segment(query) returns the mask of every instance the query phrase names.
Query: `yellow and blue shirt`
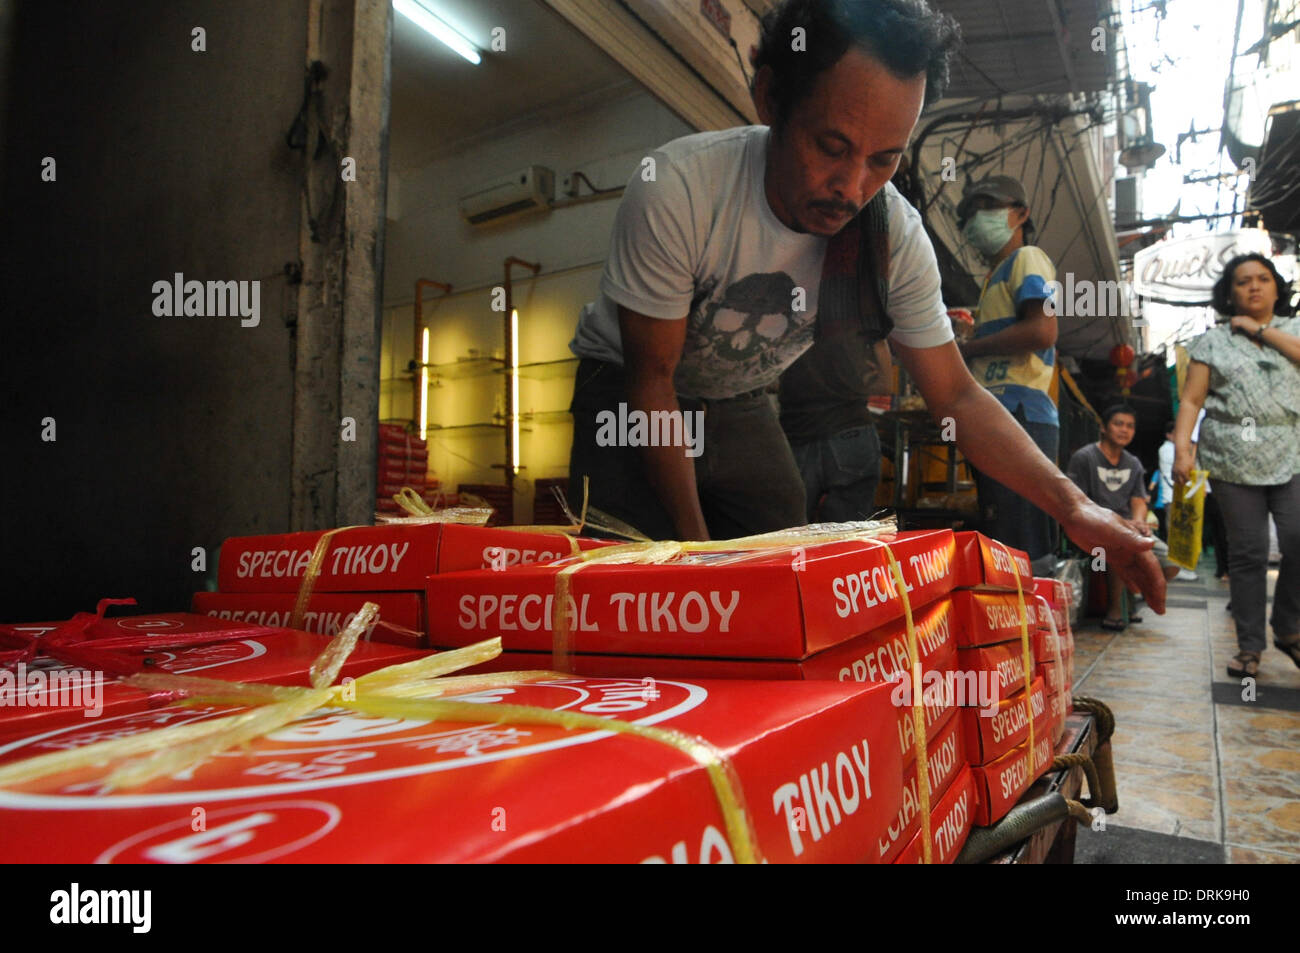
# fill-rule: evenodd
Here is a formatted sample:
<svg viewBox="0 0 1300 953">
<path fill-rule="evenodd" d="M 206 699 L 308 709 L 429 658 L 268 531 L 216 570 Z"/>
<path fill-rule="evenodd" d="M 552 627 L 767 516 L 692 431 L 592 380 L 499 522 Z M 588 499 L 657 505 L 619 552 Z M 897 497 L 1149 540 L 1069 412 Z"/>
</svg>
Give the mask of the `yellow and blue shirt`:
<svg viewBox="0 0 1300 953">
<path fill-rule="evenodd" d="M 1050 395 L 1055 363 L 1055 346 L 1041 350 L 1013 355 L 988 355 L 974 359 L 970 366 L 972 375 L 1012 413 L 1022 406 L 1026 421 L 1059 426 L 1057 409 Z M 975 339 L 986 337 L 1013 324 L 1025 302 L 1051 299 L 1052 292 L 1048 284 L 1055 280 L 1055 268 L 1048 255 L 1036 246 L 1023 246 L 998 265 L 986 279 L 975 317 Z"/>
</svg>

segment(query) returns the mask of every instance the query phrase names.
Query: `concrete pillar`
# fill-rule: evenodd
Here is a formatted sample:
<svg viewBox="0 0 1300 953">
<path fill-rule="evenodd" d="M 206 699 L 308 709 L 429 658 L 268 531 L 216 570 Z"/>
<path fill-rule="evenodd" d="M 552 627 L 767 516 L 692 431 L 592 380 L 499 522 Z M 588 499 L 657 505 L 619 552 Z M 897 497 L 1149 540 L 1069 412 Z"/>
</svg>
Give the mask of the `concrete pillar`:
<svg viewBox="0 0 1300 953">
<path fill-rule="evenodd" d="M 299 289 L 294 385 L 291 524 L 294 530 L 370 523 L 375 500 L 383 247 L 392 8 L 383 0 L 311 0 L 305 65 L 312 78 L 305 123 L 304 186 L 300 233 L 302 279 Z M 345 429 L 345 417 L 355 425 Z"/>
</svg>

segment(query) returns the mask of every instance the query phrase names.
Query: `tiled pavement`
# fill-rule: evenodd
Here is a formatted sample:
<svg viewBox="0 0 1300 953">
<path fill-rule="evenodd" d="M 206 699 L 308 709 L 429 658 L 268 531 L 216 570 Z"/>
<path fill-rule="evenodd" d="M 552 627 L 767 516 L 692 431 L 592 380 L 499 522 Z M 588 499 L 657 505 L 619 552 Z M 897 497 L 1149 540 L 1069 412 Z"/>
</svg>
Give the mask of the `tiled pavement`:
<svg viewBox="0 0 1300 953">
<path fill-rule="evenodd" d="M 1271 645 L 1271 629 L 1252 700 L 1240 681 L 1228 678 L 1225 665 L 1237 651 L 1226 583 L 1215 580 L 1203 560 L 1200 580 L 1169 585 L 1170 609 L 1163 618 L 1143 607 L 1143 620 L 1119 634 L 1101 631 L 1094 618 L 1075 630 L 1075 693 L 1095 697 L 1112 707 L 1116 721 L 1113 746 L 1120 810 L 1106 818 L 1106 831 L 1079 830 L 1075 862 L 1178 863 L 1216 861 L 1226 863 L 1300 863 L 1300 669 Z M 1270 571 L 1270 596 L 1276 581 L 1276 570 Z"/>
</svg>

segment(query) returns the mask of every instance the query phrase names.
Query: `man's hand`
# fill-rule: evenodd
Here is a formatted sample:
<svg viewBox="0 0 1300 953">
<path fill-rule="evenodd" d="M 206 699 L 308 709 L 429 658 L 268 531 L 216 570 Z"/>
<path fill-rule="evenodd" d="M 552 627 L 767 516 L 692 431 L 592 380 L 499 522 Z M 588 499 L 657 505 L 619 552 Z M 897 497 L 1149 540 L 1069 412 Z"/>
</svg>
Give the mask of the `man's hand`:
<svg viewBox="0 0 1300 953">
<path fill-rule="evenodd" d="M 1159 615 L 1165 612 L 1166 582 L 1159 562 L 1153 552 L 1154 539 L 1139 534 L 1130 522 L 1084 498 L 1061 520 L 1065 532 L 1086 553 L 1093 553 L 1100 549 L 1104 555 L 1106 569 L 1116 573 L 1130 590 L 1143 592 L 1148 605 Z"/>
<path fill-rule="evenodd" d="M 1150 607 L 1159 614 L 1164 612 L 1165 580 L 1152 551 L 1154 540 L 1140 536 L 1115 514 L 1092 503 L 1066 475 L 1047 459 L 1007 410 L 972 378 L 953 343 L 930 348 L 913 348 L 893 342 L 901 364 L 914 379 L 936 421 L 949 417 L 955 422 L 955 435 L 959 450 L 975 467 L 1016 492 L 1060 522 L 1068 536 L 1088 553 L 1100 546 L 1106 553 L 1106 562 L 1143 592 Z"/>
</svg>

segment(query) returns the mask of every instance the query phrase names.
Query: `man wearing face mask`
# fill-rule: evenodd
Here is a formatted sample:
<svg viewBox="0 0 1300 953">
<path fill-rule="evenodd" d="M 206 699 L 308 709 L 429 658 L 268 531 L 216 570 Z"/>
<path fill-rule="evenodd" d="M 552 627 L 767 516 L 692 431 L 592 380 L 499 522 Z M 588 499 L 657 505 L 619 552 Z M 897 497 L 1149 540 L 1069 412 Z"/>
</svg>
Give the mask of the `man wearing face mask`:
<svg viewBox="0 0 1300 953">
<path fill-rule="evenodd" d="M 977 309 L 975 335 L 960 348 L 974 378 L 1000 401 L 1048 459 L 1056 463 L 1059 440 L 1059 421 L 1056 407 L 1049 394 L 1054 369 L 1057 328 L 1049 285 L 1055 278 L 1055 267 L 1043 250 L 1033 245 L 1034 230 L 1023 185 L 1011 176 L 995 175 L 967 184 L 956 212 L 963 236 L 990 265 Z M 981 509 L 988 534 L 1026 551 L 1043 571 L 1056 547 L 1056 523 L 1048 514 L 1030 504 L 1023 495 L 980 473 L 977 477 Z"/>
</svg>

